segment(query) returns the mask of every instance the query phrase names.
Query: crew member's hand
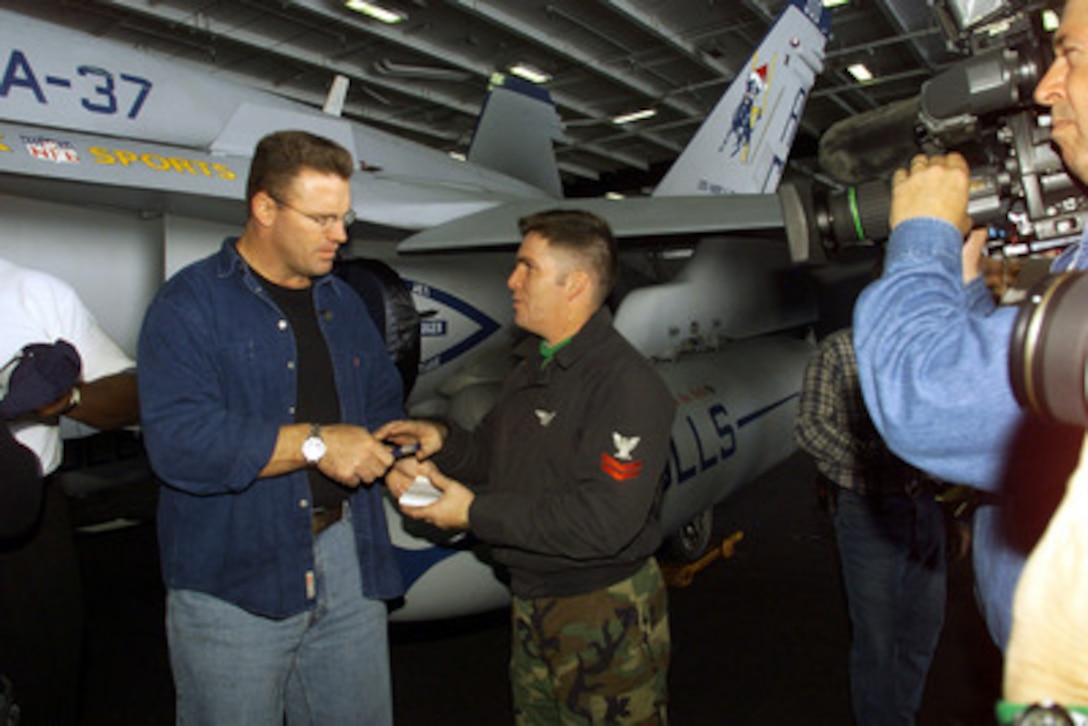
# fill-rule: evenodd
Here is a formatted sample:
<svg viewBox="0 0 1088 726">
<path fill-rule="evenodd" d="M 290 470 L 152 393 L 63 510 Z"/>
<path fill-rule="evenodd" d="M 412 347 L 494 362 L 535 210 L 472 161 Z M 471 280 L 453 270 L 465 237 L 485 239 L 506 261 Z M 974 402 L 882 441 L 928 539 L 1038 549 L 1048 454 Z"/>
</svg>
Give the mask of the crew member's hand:
<svg viewBox="0 0 1088 726">
<path fill-rule="evenodd" d="M 400 445 L 417 442 L 421 446 L 415 455 L 418 460 L 423 460 L 429 457 L 441 449 L 448 431 L 445 425 L 434 421 L 414 419 L 393 421 L 386 423 L 375 432 L 375 437 L 383 441 L 391 441 Z"/>
<path fill-rule="evenodd" d="M 1052 517 L 1044 534 L 1029 557 L 1017 586 L 1013 608 L 1013 624 L 1005 661 L 1004 698 L 1016 704 L 1050 700 L 1061 704 L 1083 706 L 1088 702 L 1088 553 L 1088 437 L 1085 438 L 1078 467 L 1069 480 L 1064 498 Z"/>
<path fill-rule="evenodd" d="M 889 221 L 890 228 L 894 229 L 900 222 L 917 217 L 933 217 L 950 222 L 966 235 L 973 226 L 967 211 L 969 184 L 969 168 L 964 158 L 958 153 L 928 157 L 922 154 L 916 155 L 911 161 L 908 169 L 897 169 L 892 180 L 892 198 Z"/>
<path fill-rule="evenodd" d="M 476 495 L 464 485 L 446 476 L 431 462 L 423 462 L 420 473 L 428 477 L 433 485 L 444 494 L 433 503 L 423 507 L 414 507 L 402 506 L 401 510 L 406 516 L 427 522 L 441 529 L 469 529 L 469 511 Z"/>
<path fill-rule="evenodd" d="M 385 482 L 392 495 L 398 500 L 413 483 L 417 475 L 421 473 L 422 466 L 418 460 L 411 456 L 406 456 L 397 460 L 385 476 Z"/>
<path fill-rule="evenodd" d="M 334 424 L 322 427 L 322 437 L 326 445 L 326 453 L 318 463 L 319 470 L 331 479 L 347 486 L 356 487 L 362 483 L 369 484 L 382 477 L 393 463 L 394 458 L 390 447 L 382 443 L 382 440 L 362 427 L 348 424 Z"/>
</svg>

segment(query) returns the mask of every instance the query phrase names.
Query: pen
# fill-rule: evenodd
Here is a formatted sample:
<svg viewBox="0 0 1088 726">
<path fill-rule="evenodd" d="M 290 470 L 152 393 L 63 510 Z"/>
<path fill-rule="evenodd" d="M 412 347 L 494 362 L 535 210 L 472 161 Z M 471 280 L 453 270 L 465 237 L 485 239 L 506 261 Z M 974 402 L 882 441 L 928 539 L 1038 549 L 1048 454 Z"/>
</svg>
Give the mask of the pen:
<svg viewBox="0 0 1088 726">
<path fill-rule="evenodd" d="M 402 458 L 414 454 L 419 450 L 420 446 L 419 442 L 414 442 L 406 444 L 397 447 L 392 451 L 392 455 L 396 458 Z"/>
</svg>

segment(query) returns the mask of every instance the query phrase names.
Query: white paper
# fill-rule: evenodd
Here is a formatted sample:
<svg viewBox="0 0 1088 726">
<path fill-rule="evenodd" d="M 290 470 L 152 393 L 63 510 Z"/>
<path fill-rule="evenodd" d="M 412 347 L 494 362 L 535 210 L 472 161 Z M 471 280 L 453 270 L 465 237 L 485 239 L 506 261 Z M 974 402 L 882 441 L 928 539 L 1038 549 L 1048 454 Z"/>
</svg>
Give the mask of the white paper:
<svg viewBox="0 0 1088 726">
<path fill-rule="evenodd" d="M 428 477 L 421 475 L 416 477 L 412 485 L 403 493 L 399 499 L 399 504 L 403 506 L 420 507 L 429 505 L 438 499 L 442 494 L 441 490 L 434 487 Z"/>
</svg>

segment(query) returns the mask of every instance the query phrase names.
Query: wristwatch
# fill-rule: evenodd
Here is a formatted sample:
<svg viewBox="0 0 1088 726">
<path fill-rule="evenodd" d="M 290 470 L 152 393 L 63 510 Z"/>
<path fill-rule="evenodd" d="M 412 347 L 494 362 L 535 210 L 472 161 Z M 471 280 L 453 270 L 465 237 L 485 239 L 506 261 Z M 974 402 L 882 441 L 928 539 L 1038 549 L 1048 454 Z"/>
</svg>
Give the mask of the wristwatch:
<svg viewBox="0 0 1088 726">
<path fill-rule="evenodd" d="M 1029 705 L 1012 703 L 1003 700 L 998 702 L 996 712 L 998 724 L 1016 726 L 1081 726 L 1088 723 L 1088 708 L 1076 706 L 1066 706 L 1047 701 L 1033 703 Z"/>
<path fill-rule="evenodd" d="M 69 400 L 65 408 L 61 411 L 61 415 L 67 414 L 81 403 L 81 391 L 78 385 L 72 387 L 69 397 Z"/>
<path fill-rule="evenodd" d="M 309 437 L 303 442 L 301 450 L 303 457 L 308 465 L 316 465 L 326 453 L 326 445 L 321 436 L 321 430 L 320 425 L 312 422 Z"/>
</svg>

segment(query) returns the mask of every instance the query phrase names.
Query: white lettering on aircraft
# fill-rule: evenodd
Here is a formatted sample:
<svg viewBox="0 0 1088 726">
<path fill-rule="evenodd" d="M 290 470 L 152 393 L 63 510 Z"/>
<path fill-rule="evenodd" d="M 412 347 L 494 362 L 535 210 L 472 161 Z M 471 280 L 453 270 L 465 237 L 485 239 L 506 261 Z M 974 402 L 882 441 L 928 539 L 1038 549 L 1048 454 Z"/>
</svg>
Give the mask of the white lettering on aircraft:
<svg viewBox="0 0 1088 726">
<path fill-rule="evenodd" d="M 430 372 L 475 348 L 501 328 L 500 324 L 480 309 L 455 295 L 420 282 L 406 279 L 405 283 L 413 293 L 416 310 L 427 311 L 427 317 L 420 323 L 423 349 L 419 370 L 421 374 Z"/>
</svg>

